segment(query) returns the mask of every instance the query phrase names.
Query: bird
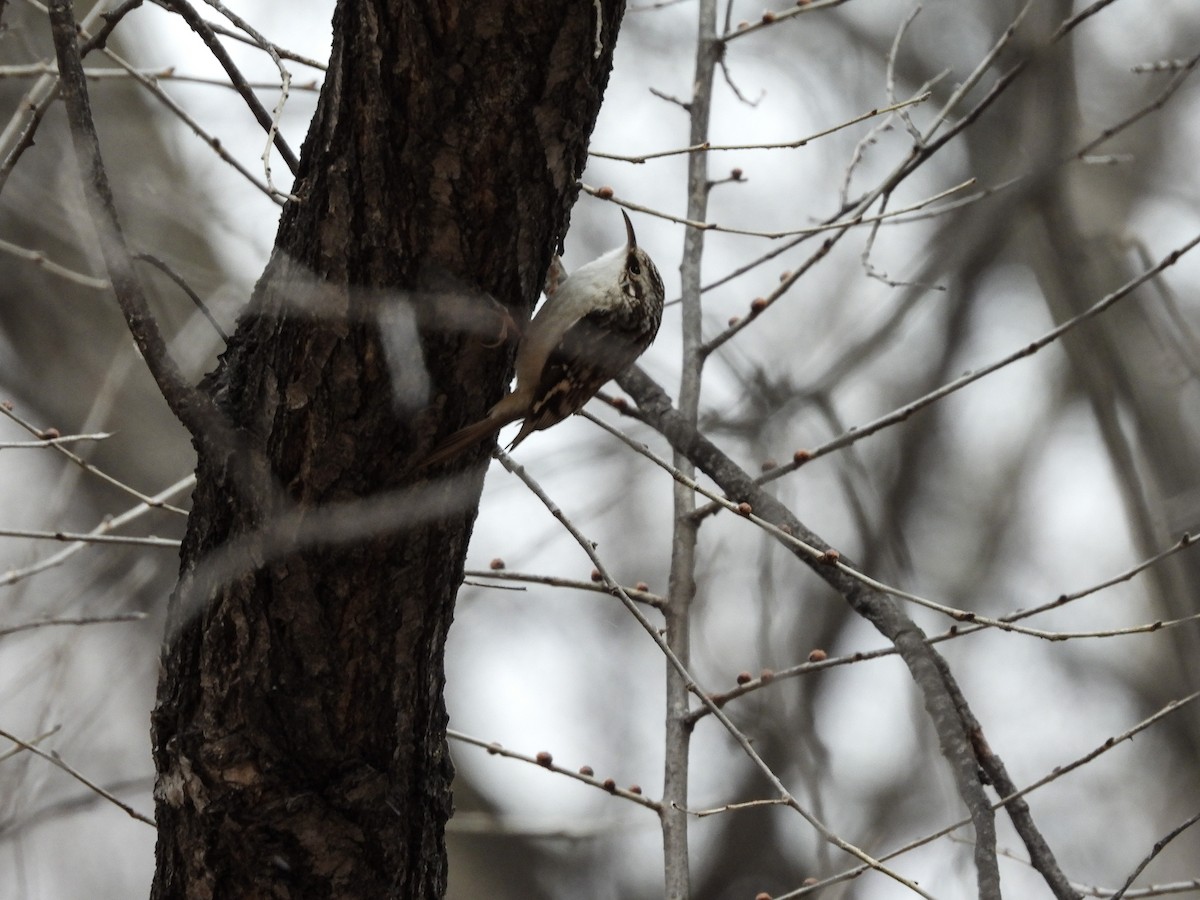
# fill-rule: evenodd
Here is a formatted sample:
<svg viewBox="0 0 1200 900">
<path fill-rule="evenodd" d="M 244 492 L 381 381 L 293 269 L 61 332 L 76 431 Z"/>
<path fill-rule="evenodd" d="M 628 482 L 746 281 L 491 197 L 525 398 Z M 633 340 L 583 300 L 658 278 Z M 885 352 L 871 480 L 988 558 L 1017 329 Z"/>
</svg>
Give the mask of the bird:
<svg viewBox="0 0 1200 900">
<path fill-rule="evenodd" d="M 637 243 L 632 222 L 622 209 L 627 237 L 627 243 L 578 268 L 548 292 L 547 299 L 522 336 L 516 356 L 516 388 L 494 405 L 484 418 L 456 431 L 439 443 L 418 465 L 422 469 L 444 462 L 497 433 L 501 428 L 521 418 L 523 424 L 508 449 L 514 448 L 533 432 L 549 428 L 579 410 L 608 381 L 624 372 L 653 342 L 661 322 L 665 292 L 660 274 L 647 253 Z"/>
</svg>

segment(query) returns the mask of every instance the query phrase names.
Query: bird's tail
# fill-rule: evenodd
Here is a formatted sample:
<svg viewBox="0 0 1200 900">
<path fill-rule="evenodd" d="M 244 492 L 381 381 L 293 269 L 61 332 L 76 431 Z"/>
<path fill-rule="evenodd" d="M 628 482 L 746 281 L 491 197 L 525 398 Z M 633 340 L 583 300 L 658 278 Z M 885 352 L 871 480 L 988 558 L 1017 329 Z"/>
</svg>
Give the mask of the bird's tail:
<svg viewBox="0 0 1200 900">
<path fill-rule="evenodd" d="M 434 448 L 417 466 L 417 470 L 422 470 L 450 459 L 480 442 L 490 438 L 506 425 L 520 417 L 520 414 L 512 414 L 500 408 L 494 408 L 488 416 L 451 434 Z"/>
</svg>

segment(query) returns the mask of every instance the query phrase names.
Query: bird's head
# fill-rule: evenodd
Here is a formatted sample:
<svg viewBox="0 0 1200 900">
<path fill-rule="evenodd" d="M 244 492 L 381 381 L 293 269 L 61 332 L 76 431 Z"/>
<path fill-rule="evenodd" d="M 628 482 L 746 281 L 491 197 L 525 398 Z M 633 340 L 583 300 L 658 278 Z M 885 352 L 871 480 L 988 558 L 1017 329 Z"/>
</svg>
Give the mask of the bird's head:
<svg viewBox="0 0 1200 900">
<path fill-rule="evenodd" d="M 665 298 L 665 291 L 661 277 L 655 265 L 648 255 L 637 244 L 636 237 L 632 223 L 627 214 L 622 210 L 627 233 L 627 243 L 624 249 L 624 269 L 621 280 L 622 289 L 634 302 L 655 304 L 660 308 Z"/>
</svg>

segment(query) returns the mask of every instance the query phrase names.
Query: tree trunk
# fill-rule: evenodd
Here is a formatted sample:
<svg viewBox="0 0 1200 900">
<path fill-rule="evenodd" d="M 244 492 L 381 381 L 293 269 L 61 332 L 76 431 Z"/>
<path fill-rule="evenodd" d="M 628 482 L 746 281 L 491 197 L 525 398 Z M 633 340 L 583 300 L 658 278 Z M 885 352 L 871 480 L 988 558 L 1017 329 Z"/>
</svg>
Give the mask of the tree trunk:
<svg viewBox="0 0 1200 900">
<path fill-rule="evenodd" d="M 441 897 L 447 884 L 443 832 L 451 807 L 443 685 L 443 649 L 482 483 L 482 466 L 446 483 L 429 482 L 411 466 L 441 436 L 481 414 L 501 395 L 511 373 L 512 343 L 502 341 L 498 302 L 524 322 L 566 222 L 607 77 L 622 3 L 605 0 L 599 46 L 594 3 L 341 0 L 336 8 L 330 66 L 291 201 L 282 214 L 275 251 L 217 371 L 205 382 L 233 426 L 235 445 L 217 458 L 202 451 L 179 584 L 172 599 L 154 727 L 159 839 L 153 897 Z M 483 448 L 450 465 L 459 469 L 482 458 Z"/>
</svg>

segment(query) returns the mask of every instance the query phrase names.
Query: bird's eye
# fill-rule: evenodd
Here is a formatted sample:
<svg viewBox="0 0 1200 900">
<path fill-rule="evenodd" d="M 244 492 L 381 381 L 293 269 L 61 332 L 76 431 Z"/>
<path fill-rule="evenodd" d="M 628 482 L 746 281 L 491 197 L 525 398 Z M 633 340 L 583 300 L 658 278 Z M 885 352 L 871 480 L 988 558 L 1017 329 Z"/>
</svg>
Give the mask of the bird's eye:
<svg viewBox="0 0 1200 900">
<path fill-rule="evenodd" d="M 634 275 L 641 275 L 641 267 L 637 258 L 634 254 L 630 254 L 627 260 L 627 269 Z"/>
</svg>

